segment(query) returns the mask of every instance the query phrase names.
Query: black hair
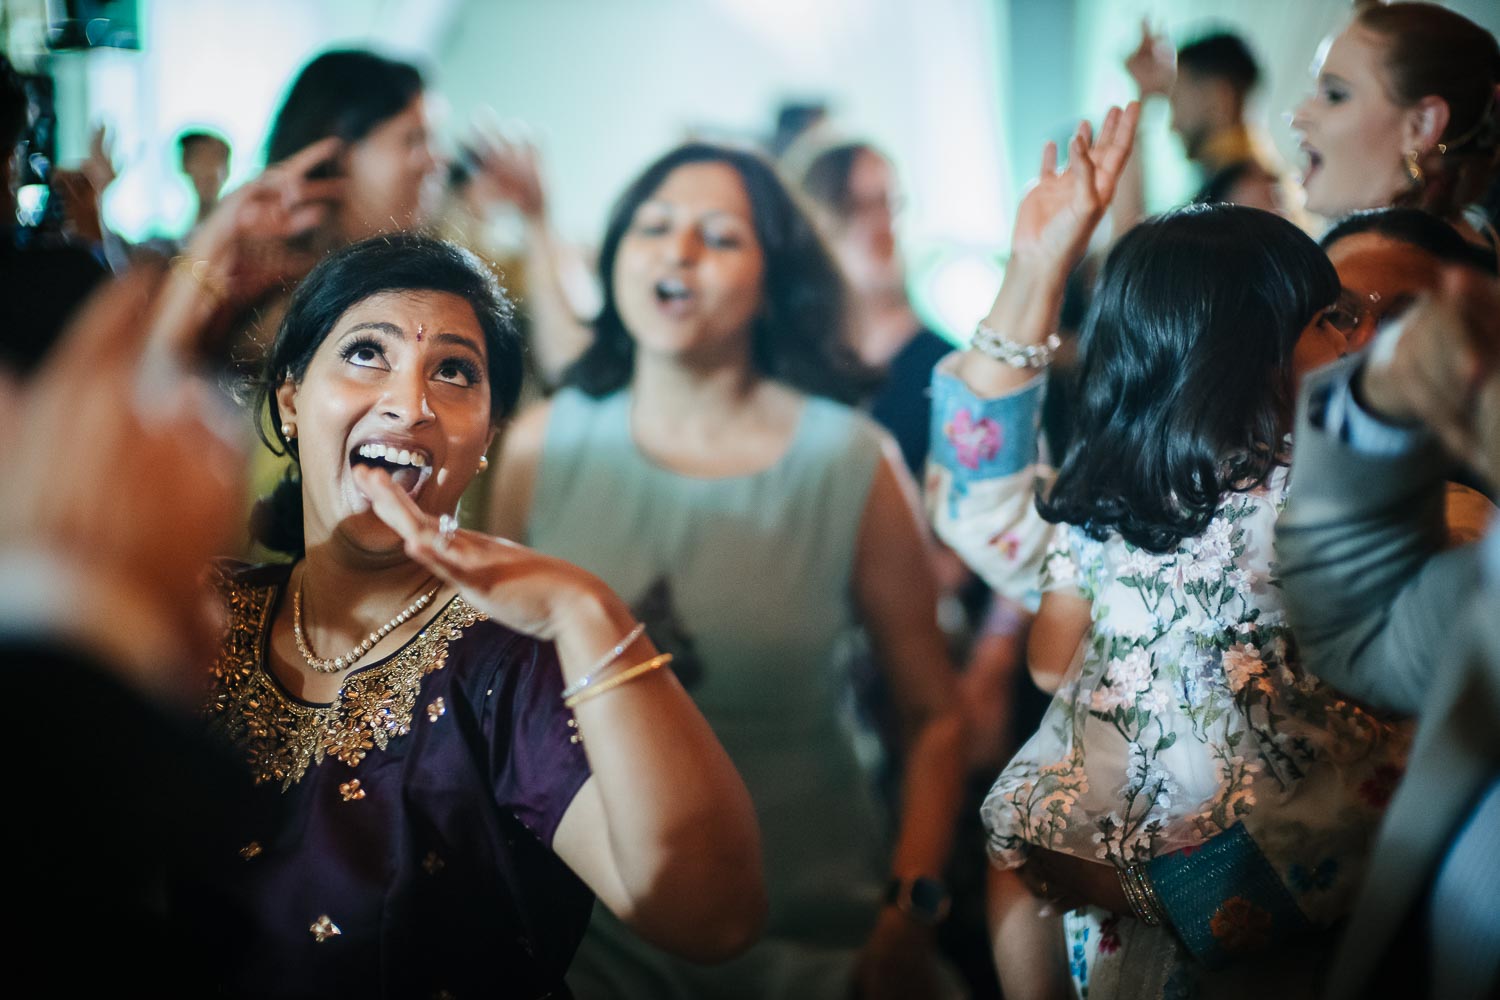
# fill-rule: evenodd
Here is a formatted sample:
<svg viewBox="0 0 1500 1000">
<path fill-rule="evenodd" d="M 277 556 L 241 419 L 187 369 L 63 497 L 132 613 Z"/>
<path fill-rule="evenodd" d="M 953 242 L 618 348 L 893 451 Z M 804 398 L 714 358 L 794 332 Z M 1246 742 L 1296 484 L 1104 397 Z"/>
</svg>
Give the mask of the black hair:
<svg viewBox="0 0 1500 1000">
<path fill-rule="evenodd" d="M 841 217 L 847 217 L 852 208 L 849 186 L 851 174 L 860 155 L 866 153 L 883 158 L 883 154 L 866 142 L 847 142 L 827 148 L 816 155 L 803 173 L 800 186 L 804 194 L 815 203 Z"/>
<path fill-rule="evenodd" d="M 223 147 L 226 157 L 231 154 L 231 146 L 227 139 L 215 132 L 204 129 L 198 128 L 185 131 L 178 136 L 177 142 L 179 158 L 185 157 L 192 146 L 204 143 L 212 143 Z"/>
<path fill-rule="evenodd" d="M 8 160 L 26 132 L 29 115 L 29 101 L 21 76 L 7 57 L 0 52 L 0 154 Z"/>
<path fill-rule="evenodd" d="M 331 50 L 318 55 L 300 71 L 278 110 L 268 138 L 266 162 L 277 163 L 315 142 L 333 135 L 349 142 L 357 142 L 384 122 L 402 112 L 425 88 L 422 73 L 414 64 L 381 56 L 366 50 Z"/>
<path fill-rule="evenodd" d="M 1417 247 L 1441 261 L 1466 265 L 1492 275 L 1497 274 L 1497 262 L 1495 250 L 1467 241 L 1451 224 L 1430 213 L 1416 208 L 1398 207 L 1359 211 L 1344 217 L 1321 238 L 1320 245 L 1325 251 L 1344 238 L 1362 234 L 1373 234 Z"/>
<path fill-rule="evenodd" d="M 1109 254 L 1080 339 L 1074 435 L 1050 493 L 1038 506 L 1045 519 L 1079 525 L 1097 539 L 1117 531 L 1126 541 L 1153 552 L 1166 552 L 1206 528 L 1225 493 L 1260 486 L 1285 459 L 1284 442 L 1293 410 L 1292 350 L 1305 326 L 1340 294 L 1336 272 L 1318 246 L 1296 226 L 1276 215 L 1241 205 L 1190 205 L 1135 226 Z"/>
<path fill-rule="evenodd" d="M 1258 63 L 1248 45 L 1240 36 L 1226 31 L 1220 31 L 1202 36 L 1180 47 L 1177 53 L 1178 67 L 1197 77 L 1225 80 L 1242 98 L 1255 88 L 1261 76 Z"/>
<path fill-rule="evenodd" d="M 439 291 L 459 296 L 470 304 L 485 338 L 492 421 L 497 424 L 515 411 L 523 375 L 522 341 L 514 320 L 512 305 L 490 269 L 473 253 L 453 243 L 418 234 L 402 232 L 372 237 L 331 253 L 314 268 L 293 294 L 256 386 L 255 412 L 258 432 L 272 452 L 297 458 L 296 442 L 283 436 L 276 389 L 288 380 L 295 382 L 303 378 L 314 355 L 340 318 L 356 304 L 384 291 Z M 296 554 L 302 550 L 301 483 L 290 471 L 271 497 L 258 503 L 251 529 L 255 539 L 273 550 Z"/>
<path fill-rule="evenodd" d="M 752 324 L 750 361 L 758 372 L 801 391 L 846 402 L 858 401 L 879 379 L 848 347 L 846 301 L 841 273 L 813 227 L 766 159 L 752 151 L 703 143 L 690 143 L 674 149 L 649 165 L 616 202 L 607 225 L 598 260 L 604 300 L 594 326 L 595 340 L 565 373 L 562 381 L 598 398 L 626 386 L 633 371 L 636 347 L 619 314 L 613 273 L 619 247 L 640 205 L 650 198 L 673 171 L 685 165 L 705 163 L 728 165 L 739 175 L 751 205 L 753 228 L 764 257 L 763 308 Z"/>
</svg>

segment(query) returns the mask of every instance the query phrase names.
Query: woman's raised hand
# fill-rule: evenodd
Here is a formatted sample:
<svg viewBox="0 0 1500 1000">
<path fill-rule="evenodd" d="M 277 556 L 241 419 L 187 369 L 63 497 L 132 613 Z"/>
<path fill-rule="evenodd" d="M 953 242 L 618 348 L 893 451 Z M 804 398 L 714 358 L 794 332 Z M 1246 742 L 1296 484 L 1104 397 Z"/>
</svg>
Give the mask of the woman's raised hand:
<svg viewBox="0 0 1500 1000">
<path fill-rule="evenodd" d="M 545 640 L 558 640 L 569 624 L 572 611 L 595 611 L 600 603 L 618 605 L 615 611 L 623 611 L 623 604 L 598 578 L 567 562 L 543 554 L 509 541 L 466 529 L 443 533 L 439 519 L 420 509 L 407 493 L 395 485 L 386 471 L 358 466 L 354 471 L 357 484 L 371 502 L 374 512 L 404 540 L 407 554 L 443 581 L 457 587 L 466 601 L 492 619 L 515 630 Z"/>
<path fill-rule="evenodd" d="M 488 203 L 500 202 L 511 204 L 528 221 L 540 221 L 546 214 L 545 190 L 536 147 L 530 141 L 509 139 L 494 128 L 476 130 L 467 145 L 472 155 L 474 170 L 471 181 L 476 199 Z"/>
<path fill-rule="evenodd" d="M 304 276 L 317 260 L 317 252 L 302 241 L 329 220 L 343 196 L 345 182 L 341 177 L 315 176 L 340 152 L 343 142 L 334 136 L 312 144 L 264 172 L 226 197 L 199 230 L 184 254 L 199 281 L 226 304 L 237 308 L 254 302 L 273 289 Z"/>
<path fill-rule="evenodd" d="M 1013 256 L 1068 270 L 1081 258 L 1093 233 L 1115 193 L 1121 173 L 1133 146 L 1140 110 L 1139 102 L 1131 102 L 1122 110 L 1113 106 L 1107 113 L 1095 139 L 1090 122 L 1082 121 L 1069 143 L 1067 165 L 1061 172 L 1057 168 L 1057 145 L 1049 140 L 1043 151 L 1040 176 L 1018 206 L 1012 244 Z"/>
</svg>

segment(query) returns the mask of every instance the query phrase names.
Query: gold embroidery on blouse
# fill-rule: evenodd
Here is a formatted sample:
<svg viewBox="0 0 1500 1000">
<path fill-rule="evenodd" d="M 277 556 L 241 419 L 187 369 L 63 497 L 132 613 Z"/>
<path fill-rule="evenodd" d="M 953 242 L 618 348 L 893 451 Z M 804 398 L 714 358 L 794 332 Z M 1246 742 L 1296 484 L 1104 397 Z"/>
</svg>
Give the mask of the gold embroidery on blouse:
<svg viewBox="0 0 1500 1000">
<path fill-rule="evenodd" d="M 264 642 L 276 587 L 251 587 L 223 577 L 219 585 L 227 605 L 229 627 L 212 671 L 207 712 L 214 726 L 246 754 L 255 782 L 280 781 L 283 792 L 302 779 L 309 768 L 331 756 L 355 768 L 371 749 L 384 750 L 392 738 L 409 733 L 422 677 L 445 667 L 449 642 L 460 637 L 463 630 L 486 617 L 457 596 L 426 628 L 387 661 L 350 674 L 333 704 L 309 705 L 288 697 L 264 669 Z"/>
</svg>

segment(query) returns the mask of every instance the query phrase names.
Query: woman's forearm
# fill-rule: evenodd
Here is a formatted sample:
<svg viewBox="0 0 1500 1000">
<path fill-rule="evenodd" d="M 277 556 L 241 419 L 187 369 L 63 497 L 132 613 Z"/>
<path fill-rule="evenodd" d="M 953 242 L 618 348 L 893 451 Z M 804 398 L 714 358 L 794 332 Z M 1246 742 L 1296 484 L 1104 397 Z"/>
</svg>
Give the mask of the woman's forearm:
<svg viewBox="0 0 1500 1000">
<path fill-rule="evenodd" d="M 575 361 L 593 341 L 593 333 L 587 324 L 579 319 L 570 302 L 564 282 L 557 236 L 545 216 L 526 219 L 526 309 L 530 324 L 531 346 L 543 375 L 549 383 L 556 383 L 565 369 Z"/>
<path fill-rule="evenodd" d="M 721 959 L 739 951 L 758 934 L 766 908 L 757 823 L 749 795 L 728 756 L 670 669 L 662 668 L 579 702 L 573 710 L 601 799 L 605 844 L 621 894 L 617 900 L 601 895 L 637 932 L 662 947 L 699 960 Z M 557 643 L 566 683 L 574 683 L 635 625 L 623 603 L 610 595 L 581 603 L 559 630 Z M 622 668 L 644 662 L 657 654 L 647 637 L 640 638 L 621 655 Z"/>
<path fill-rule="evenodd" d="M 891 861 L 892 877 L 904 879 L 920 876 L 939 877 L 944 870 L 951 850 L 953 831 L 962 806 L 966 725 L 961 705 L 954 699 L 951 704 L 921 720 L 914 732 L 906 755 L 902 791 L 902 809 L 897 840 Z"/>
</svg>

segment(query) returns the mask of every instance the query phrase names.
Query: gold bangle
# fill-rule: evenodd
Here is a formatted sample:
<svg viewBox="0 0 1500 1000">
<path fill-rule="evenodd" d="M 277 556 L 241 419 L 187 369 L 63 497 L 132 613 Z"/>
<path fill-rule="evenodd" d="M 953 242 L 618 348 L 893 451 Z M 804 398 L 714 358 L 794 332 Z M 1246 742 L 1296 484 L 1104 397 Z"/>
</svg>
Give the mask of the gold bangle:
<svg viewBox="0 0 1500 1000">
<path fill-rule="evenodd" d="M 671 663 L 674 655 L 667 653 L 659 655 L 626 670 L 597 685 L 587 688 L 564 701 L 564 707 L 570 709 L 583 702 L 603 694 L 619 686 Z"/>
<path fill-rule="evenodd" d="M 204 293 L 215 300 L 216 304 L 223 305 L 229 300 L 228 291 L 223 281 L 216 279 L 208 274 L 208 261 L 189 257 L 185 255 L 177 255 L 170 260 L 170 267 L 183 269 Z"/>
</svg>

